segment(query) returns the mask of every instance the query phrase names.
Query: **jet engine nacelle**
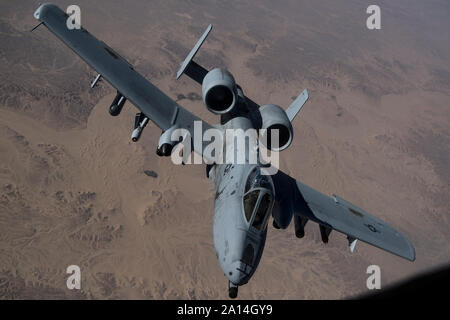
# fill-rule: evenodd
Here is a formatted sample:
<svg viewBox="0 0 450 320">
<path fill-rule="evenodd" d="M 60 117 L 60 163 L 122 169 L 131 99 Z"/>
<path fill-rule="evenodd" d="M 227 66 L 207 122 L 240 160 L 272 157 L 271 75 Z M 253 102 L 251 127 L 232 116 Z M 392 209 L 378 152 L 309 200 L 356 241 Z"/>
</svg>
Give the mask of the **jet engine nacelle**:
<svg viewBox="0 0 450 320">
<path fill-rule="evenodd" d="M 285 149 L 291 144 L 293 137 L 293 130 L 292 125 L 285 111 L 279 106 L 271 104 L 266 104 L 259 108 L 262 120 L 262 128 L 267 130 L 262 134 L 266 136 L 262 138 L 263 143 L 265 140 L 265 146 L 272 151 L 280 151 Z M 272 133 L 271 133 L 273 129 L 278 129 L 278 135 L 279 139 L 278 148 L 271 140 Z"/>
<path fill-rule="evenodd" d="M 273 221 L 274 227 L 278 229 L 286 229 L 290 224 L 292 220 L 293 215 L 294 215 L 292 207 L 289 201 L 275 201 L 274 206 L 272 211 Z"/>
<path fill-rule="evenodd" d="M 234 78 L 231 73 L 224 69 L 216 68 L 208 72 L 204 78 L 202 84 L 202 91 L 203 101 L 208 109 L 210 111 L 216 114 L 224 114 L 229 112 L 234 108 L 237 103 L 238 96 L 237 95 L 237 87 Z"/>
</svg>

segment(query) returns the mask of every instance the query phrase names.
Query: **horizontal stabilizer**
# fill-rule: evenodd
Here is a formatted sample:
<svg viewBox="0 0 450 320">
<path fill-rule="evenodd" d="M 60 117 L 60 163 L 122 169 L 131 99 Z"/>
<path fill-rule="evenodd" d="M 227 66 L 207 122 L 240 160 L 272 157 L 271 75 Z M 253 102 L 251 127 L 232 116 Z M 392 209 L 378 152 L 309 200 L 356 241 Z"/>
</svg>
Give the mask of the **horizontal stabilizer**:
<svg viewBox="0 0 450 320">
<path fill-rule="evenodd" d="M 205 31 L 201 37 L 190 52 L 186 58 L 182 63 L 180 68 L 177 73 L 176 80 L 184 73 L 193 79 L 201 84 L 203 79 L 207 72 L 207 70 L 193 61 L 193 59 L 196 54 L 205 40 L 209 33 L 212 29 L 212 24 L 210 24 Z"/>
<path fill-rule="evenodd" d="M 308 99 L 309 97 L 307 89 L 305 89 L 292 103 L 286 111 L 286 113 L 288 117 L 291 122 L 297 114 Z"/>
</svg>

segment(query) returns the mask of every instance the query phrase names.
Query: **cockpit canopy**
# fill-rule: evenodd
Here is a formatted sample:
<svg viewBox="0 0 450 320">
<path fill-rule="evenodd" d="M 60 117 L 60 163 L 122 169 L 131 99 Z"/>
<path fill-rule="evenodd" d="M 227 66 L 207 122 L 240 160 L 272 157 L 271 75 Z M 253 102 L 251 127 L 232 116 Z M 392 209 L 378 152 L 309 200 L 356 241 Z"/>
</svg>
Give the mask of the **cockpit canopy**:
<svg viewBox="0 0 450 320">
<path fill-rule="evenodd" d="M 271 177 L 268 175 L 263 175 L 261 174 L 261 170 L 258 166 L 256 168 L 252 170 L 247 179 L 245 190 L 246 194 L 249 190 L 259 188 L 263 188 L 268 189 L 273 195 L 273 185 Z"/>
<path fill-rule="evenodd" d="M 244 212 L 246 220 L 251 226 L 257 230 L 262 231 L 266 228 L 273 205 L 274 189 L 270 175 L 262 175 L 260 168 L 256 167 L 249 175 L 246 182 L 245 191 L 243 199 Z"/>
</svg>

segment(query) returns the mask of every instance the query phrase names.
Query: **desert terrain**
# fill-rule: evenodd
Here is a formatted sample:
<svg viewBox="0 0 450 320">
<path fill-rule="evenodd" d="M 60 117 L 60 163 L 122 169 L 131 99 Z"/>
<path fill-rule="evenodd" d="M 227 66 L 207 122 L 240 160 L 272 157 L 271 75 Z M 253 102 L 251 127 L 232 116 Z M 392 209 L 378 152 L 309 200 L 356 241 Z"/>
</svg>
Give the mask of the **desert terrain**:
<svg viewBox="0 0 450 320">
<path fill-rule="evenodd" d="M 366 29 L 368 0 L 203 1 L 79 0 L 82 25 L 125 57 L 139 72 L 184 107 L 214 125 L 220 119 L 207 111 L 201 100 L 201 87 L 185 76 L 175 81 L 177 68 L 209 23 L 215 27 L 195 59 L 209 69 L 219 65 L 231 71 L 247 96 L 259 104 L 274 103 L 286 108 L 305 87 L 311 98 L 294 121 L 294 141 L 281 155 L 280 168 L 299 180 L 327 194 L 335 193 L 389 223 L 411 240 L 416 250 L 416 262 L 410 262 L 360 242 L 351 254 L 344 235 L 334 232 L 327 246 L 321 242 L 318 225 L 309 222 L 304 239 L 296 239 L 293 225 L 282 231 L 269 227 L 266 246 L 259 268 L 248 284 L 240 288 L 239 299 L 341 299 L 366 293 L 367 266 L 374 264 L 381 267 L 382 288 L 450 262 L 450 19 L 450 3 L 445 0 L 422 1 L 416 0 L 376 1 L 381 9 L 381 30 Z M 136 109 L 129 101 L 119 117 L 110 117 L 107 111 L 116 91 L 105 81 L 92 91 L 89 86 L 96 73 L 44 27 L 28 32 L 36 23 L 32 15 L 39 3 L 35 1 L 0 2 L 0 299 L 227 299 L 227 282 L 216 259 L 212 234 L 213 210 L 213 185 L 206 179 L 204 165 L 178 166 L 154 153 L 161 130 L 150 122 L 138 144 L 130 141 Z M 81 267 L 81 290 L 66 289 L 66 267 L 75 264 Z M 63 9 L 74 2 L 53 0 Z"/>
</svg>

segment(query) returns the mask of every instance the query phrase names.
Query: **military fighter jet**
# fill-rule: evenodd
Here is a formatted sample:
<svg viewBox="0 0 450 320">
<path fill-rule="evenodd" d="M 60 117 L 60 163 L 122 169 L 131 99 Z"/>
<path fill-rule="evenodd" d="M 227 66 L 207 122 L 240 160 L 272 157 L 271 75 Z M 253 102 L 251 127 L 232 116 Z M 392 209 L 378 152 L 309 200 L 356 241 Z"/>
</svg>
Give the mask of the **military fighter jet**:
<svg viewBox="0 0 450 320">
<path fill-rule="evenodd" d="M 309 187 L 279 170 L 274 175 L 262 174 L 265 163 L 209 163 L 206 167 L 206 175 L 215 185 L 214 220 L 213 233 L 217 259 L 228 281 L 228 292 L 230 299 L 237 296 L 239 286 L 246 284 L 255 272 L 262 255 L 265 243 L 269 218 L 273 216 L 273 227 L 285 230 L 293 219 L 297 238 L 303 238 L 305 224 L 311 220 L 319 225 L 322 242 L 327 243 L 331 231 L 336 230 L 346 236 L 352 253 L 358 239 L 409 260 L 415 261 L 415 251 L 409 240 L 386 223 L 335 195 L 329 197 Z M 109 109 L 111 116 L 118 116 L 126 101 L 132 102 L 140 111 L 136 116 L 132 140 L 137 142 L 149 119 L 162 130 L 156 151 L 159 156 L 169 156 L 180 140 L 172 141 L 171 134 L 176 128 L 183 128 L 190 133 L 190 140 L 194 137 L 194 122 L 201 120 L 175 102 L 136 71 L 120 54 L 82 28 L 69 29 L 66 23 L 69 15 L 53 4 L 43 4 L 36 11 L 33 16 L 40 21 L 39 25 L 44 25 L 94 69 L 99 73 L 91 85 L 93 88 L 101 77 L 117 89 L 117 94 Z M 192 60 L 213 27 L 210 25 L 185 59 L 177 74 L 177 79 L 184 73 L 202 86 L 203 101 L 209 111 L 220 116 L 220 123 L 214 127 L 221 131 L 236 128 L 246 128 L 265 129 L 269 132 L 278 130 L 278 146 L 272 149 L 279 151 L 286 149 L 293 139 L 293 128 L 291 122 L 307 100 L 309 95 L 305 89 L 286 110 L 278 106 L 269 104 L 260 106 L 244 95 L 242 89 L 228 70 L 218 68 L 207 70 Z M 203 155 L 205 144 L 194 143 L 194 152 Z M 201 134 L 213 126 L 203 122 Z M 271 150 L 271 144 L 267 143 L 267 148 Z"/>
</svg>

